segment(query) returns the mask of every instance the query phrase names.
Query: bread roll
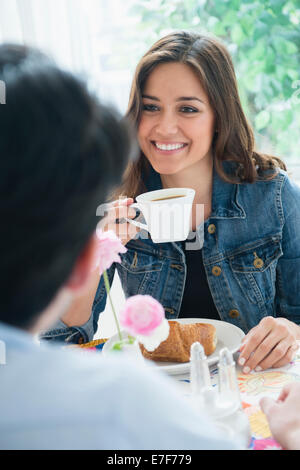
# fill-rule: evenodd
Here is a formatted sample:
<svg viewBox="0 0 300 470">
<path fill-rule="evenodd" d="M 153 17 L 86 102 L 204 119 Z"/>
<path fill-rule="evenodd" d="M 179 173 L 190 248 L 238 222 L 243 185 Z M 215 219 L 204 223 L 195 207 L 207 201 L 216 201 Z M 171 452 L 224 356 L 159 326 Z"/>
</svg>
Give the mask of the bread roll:
<svg viewBox="0 0 300 470">
<path fill-rule="evenodd" d="M 216 348 L 217 340 L 216 333 L 216 329 L 213 325 L 204 323 L 183 324 L 176 321 L 169 321 L 170 329 L 168 338 L 163 342 L 152 352 L 147 351 L 144 346 L 140 344 L 141 352 L 145 358 L 156 361 L 171 362 L 178 362 L 180 363 L 189 362 L 190 358 L 190 349 L 192 344 L 197 341 L 201 343 L 207 356 L 213 353 Z"/>
</svg>

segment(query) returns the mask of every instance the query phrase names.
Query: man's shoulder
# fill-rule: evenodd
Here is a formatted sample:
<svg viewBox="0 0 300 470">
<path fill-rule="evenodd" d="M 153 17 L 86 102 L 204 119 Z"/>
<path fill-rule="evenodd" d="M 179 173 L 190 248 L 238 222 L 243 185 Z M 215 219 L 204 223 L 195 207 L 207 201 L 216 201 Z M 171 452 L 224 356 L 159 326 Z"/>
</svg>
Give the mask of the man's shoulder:
<svg viewBox="0 0 300 470">
<path fill-rule="evenodd" d="M 91 351 L 60 349 L 56 346 L 40 347 L 36 346 L 22 353 L 18 352 L 5 372 L 0 390 L 0 412 L 1 416 L 0 431 L 5 430 L 4 444 L 16 448 L 74 448 L 152 448 L 162 445 L 162 448 L 210 448 L 220 445 L 227 449 L 230 444 L 215 436 L 215 431 L 205 420 L 201 423 L 195 413 L 194 409 L 185 404 L 171 378 L 165 377 L 152 366 L 125 357 L 117 353 L 103 357 L 101 353 Z M 145 422 L 148 427 L 140 432 Z"/>
<path fill-rule="evenodd" d="M 2 418 L 9 424 L 16 408 L 22 410 L 17 418 L 18 424 L 39 422 L 42 415 L 45 423 L 50 420 L 58 425 L 71 419 L 84 422 L 95 421 L 96 415 L 100 421 L 104 411 L 112 411 L 119 398 L 121 389 L 131 410 L 136 396 L 144 393 L 151 382 L 151 374 L 148 368 L 142 367 L 122 357 L 110 356 L 102 357 L 102 353 L 91 351 L 62 349 L 55 346 L 43 346 L 21 351 L 11 351 L 8 344 L 7 363 L 1 370 L 0 410 Z M 18 388 L 18 383 L 23 385 Z"/>
</svg>

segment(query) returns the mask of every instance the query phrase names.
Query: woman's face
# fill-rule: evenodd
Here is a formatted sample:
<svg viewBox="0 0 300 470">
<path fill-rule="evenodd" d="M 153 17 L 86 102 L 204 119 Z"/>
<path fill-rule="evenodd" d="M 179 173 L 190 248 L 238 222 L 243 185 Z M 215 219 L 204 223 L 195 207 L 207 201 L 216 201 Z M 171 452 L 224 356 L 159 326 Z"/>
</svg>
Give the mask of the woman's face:
<svg viewBox="0 0 300 470">
<path fill-rule="evenodd" d="M 212 158 L 211 149 L 215 130 L 214 125 L 215 120 L 213 110 L 210 105 L 207 97 L 195 73 L 189 66 L 179 63 L 166 63 L 157 66 L 147 79 L 143 94 L 143 109 L 138 131 L 138 138 L 141 149 L 153 167 L 158 173 L 168 175 L 178 174 L 189 167 L 195 170 L 195 166 L 202 165 L 204 161 Z"/>
</svg>

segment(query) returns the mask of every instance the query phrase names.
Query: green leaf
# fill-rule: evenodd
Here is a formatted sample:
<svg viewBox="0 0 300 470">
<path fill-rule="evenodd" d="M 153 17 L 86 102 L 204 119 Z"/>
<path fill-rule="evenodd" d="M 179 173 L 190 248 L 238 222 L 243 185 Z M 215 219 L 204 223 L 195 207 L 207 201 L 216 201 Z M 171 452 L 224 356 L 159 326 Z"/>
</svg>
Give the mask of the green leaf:
<svg viewBox="0 0 300 470">
<path fill-rule="evenodd" d="M 284 55 L 282 56 L 287 56 L 298 53 L 298 47 L 292 42 L 282 37 L 277 37 L 277 41 L 274 41 L 274 46 L 276 50 L 278 53 Z"/>
<path fill-rule="evenodd" d="M 284 5 L 284 2 L 281 0 L 270 0 L 270 5 L 272 9 L 277 15 L 281 12 Z"/>
<path fill-rule="evenodd" d="M 220 21 L 214 25 L 212 30 L 216 36 L 217 36 L 221 37 L 226 35 L 226 29 L 223 24 L 222 21 Z"/>
<path fill-rule="evenodd" d="M 135 338 L 129 335 L 128 336 L 128 344 L 134 344 L 135 340 Z"/>
<path fill-rule="evenodd" d="M 265 42 L 262 40 L 258 40 L 254 46 L 250 49 L 248 55 L 250 65 L 252 61 L 260 61 L 264 62 L 266 58 L 266 54 L 267 52 Z"/>
<path fill-rule="evenodd" d="M 273 12 L 272 13 L 270 9 L 267 11 L 268 10 L 264 10 L 260 16 L 260 21 L 261 21 L 270 27 L 277 23 L 277 19 Z"/>
<path fill-rule="evenodd" d="M 291 78 L 287 75 L 285 75 L 283 80 L 282 83 L 283 96 L 287 99 L 289 99 L 291 96 L 293 92 L 292 86 L 292 82 Z"/>
<path fill-rule="evenodd" d="M 239 45 L 239 43 L 240 45 L 245 37 L 243 30 L 239 24 L 236 24 L 232 27 L 231 32 L 231 37 L 233 42 Z"/>
<path fill-rule="evenodd" d="M 263 109 L 255 118 L 255 127 L 258 131 L 266 127 L 270 120 L 270 114 L 268 111 L 264 110 Z"/>
<path fill-rule="evenodd" d="M 253 34 L 255 26 L 255 22 L 254 18 L 249 15 L 243 15 L 240 19 L 240 24 L 246 37 L 251 37 Z"/>
<path fill-rule="evenodd" d="M 223 16 L 222 21 L 225 27 L 226 26 L 230 26 L 234 25 L 237 21 L 237 16 L 236 12 L 229 9 L 225 15 Z"/>
<path fill-rule="evenodd" d="M 264 23 L 260 21 L 257 21 L 255 24 L 254 28 L 253 37 L 254 41 L 256 41 L 261 38 L 266 36 L 267 35 L 269 31 L 269 27 Z"/>
</svg>

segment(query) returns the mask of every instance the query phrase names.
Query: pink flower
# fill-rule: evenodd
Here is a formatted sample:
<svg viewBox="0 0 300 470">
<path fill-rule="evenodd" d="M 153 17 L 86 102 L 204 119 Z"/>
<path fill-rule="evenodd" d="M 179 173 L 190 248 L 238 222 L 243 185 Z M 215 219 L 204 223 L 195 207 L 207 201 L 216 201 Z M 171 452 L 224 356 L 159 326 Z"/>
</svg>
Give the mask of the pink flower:
<svg viewBox="0 0 300 470">
<path fill-rule="evenodd" d="M 265 439 L 261 439 L 255 440 L 253 449 L 256 450 L 282 450 L 281 446 L 272 438 L 269 438 Z"/>
<path fill-rule="evenodd" d="M 99 267 L 100 276 L 105 271 L 111 267 L 114 262 L 121 263 L 121 259 L 118 253 L 125 253 L 128 251 L 121 242 L 113 230 L 105 231 L 97 230 L 97 246 L 96 250 L 94 263 L 92 269 L 93 271 Z"/>
<path fill-rule="evenodd" d="M 165 318 L 164 309 L 160 303 L 149 295 L 137 295 L 127 299 L 125 305 L 120 313 L 120 323 L 129 333 L 135 336 L 137 335 L 148 336 L 160 325 Z"/>
<path fill-rule="evenodd" d="M 128 299 L 120 314 L 120 322 L 130 335 L 136 336 L 138 341 L 143 344 L 150 351 L 156 349 L 162 341 L 163 341 L 169 336 L 169 324 L 165 318 L 164 309 L 160 303 L 150 296 L 137 295 Z M 113 231 L 97 231 L 97 245 L 94 263 L 92 270 L 99 268 L 100 275 L 103 275 L 105 288 L 110 301 L 119 336 L 119 342 L 122 343 L 123 339 L 118 320 L 113 304 L 110 293 L 110 286 L 107 271 L 114 262 L 121 263 L 120 253 L 126 253 L 127 250 Z"/>
</svg>

